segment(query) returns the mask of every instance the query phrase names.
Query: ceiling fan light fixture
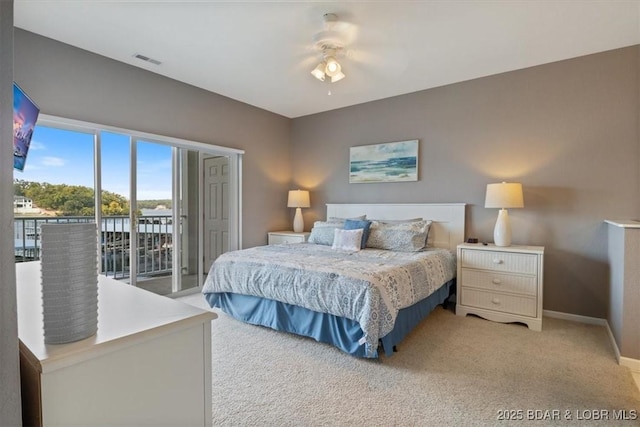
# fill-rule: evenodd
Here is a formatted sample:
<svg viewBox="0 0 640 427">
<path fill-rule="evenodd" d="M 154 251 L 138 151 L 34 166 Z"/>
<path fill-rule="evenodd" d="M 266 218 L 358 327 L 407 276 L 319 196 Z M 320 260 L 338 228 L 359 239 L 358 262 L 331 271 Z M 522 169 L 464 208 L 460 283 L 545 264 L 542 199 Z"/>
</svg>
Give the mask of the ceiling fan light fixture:
<svg viewBox="0 0 640 427">
<path fill-rule="evenodd" d="M 324 30 L 318 33 L 314 37 L 315 47 L 322 56 L 321 61 L 311 72 L 313 76 L 322 81 L 328 80 L 332 83 L 339 81 L 345 78 L 341 65 L 336 59 L 339 54 L 344 54 L 344 50 L 347 42 L 347 40 L 341 30 L 337 15 L 332 13 L 328 13 L 323 16 L 325 24 Z"/>
<path fill-rule="evenodd" d="M 343 79 L 346 75 L 340 71 L 338 73 L 332 76 L 331 77 L 331 82 L 334 83 L 338 81 Z"/>
<path fill-rule="evenodd" d="M 322 81 L 326 80 L 325 79 L 326 62 L 320 62 L 311 72 L 311 74 L 319 80 Z"/>
</svg>

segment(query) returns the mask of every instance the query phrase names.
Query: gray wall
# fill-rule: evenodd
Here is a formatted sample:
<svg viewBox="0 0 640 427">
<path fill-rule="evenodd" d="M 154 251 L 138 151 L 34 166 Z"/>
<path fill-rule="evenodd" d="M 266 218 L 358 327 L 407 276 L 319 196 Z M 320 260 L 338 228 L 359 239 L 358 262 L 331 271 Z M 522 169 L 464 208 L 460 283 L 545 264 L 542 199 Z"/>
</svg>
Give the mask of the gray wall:
<svg viewBox="0 0 640 427">
<path fill-rule="evenodd" d="M 15 29 L 15 80 L 46 114 L 207 143 L 246 150 L 243 161 L 243 245 L 247 247 L 267 243 L 266 231 L 287 228 L 286 199 L 291 177 L 290 163 L 290 120 L 282 116 L 131 66 L 19 29 Z"/>
<path fill-rule="evenodd" d="M 21 425 L 21 411 L 19 371 L 18 335 L 17 326 L 15 274 L 12 236 L 13 232 L 13 187 L 12 183 L 13 167 L 13 156 L 5 154 L 13 152 L 13 139 L 11 106 L 13 97 L 12 89 L 13 73 L 13 1 L 0 1 L 0 104 L 2 108 L 0 116 L 0 145 L 3 153 L 0 157 L 0 426 L 14 426 Z"/>
<path fill-rule="evenodd" d="M 638 46 L 621 49 L 493 76 L 292 120 L 21 30 L 15 30 L 15 80 L 37 101 L 44 113 L 247 150 L 244 160 L 243 213 L 245 247 L 266 243 L 265 231 L 290 228 L 292 210 L 286 209 L 286 190 L 297 187 L 310 189 L 313 207 L 304 211 L 308 229 L 314 219 L 324 218 L 324 202 L 468 202 L 467 235 L 490 241 L 497 211 L 483 208 L 485 184 L 507 179 L 524 183 L 525 209 L 510 211 L 515 243 L 546 246 L 544 309 L 605 318 L 609 296 L 605 218 L 631 218 L 639 216 L 638 139 Z M 348 150 L 349 146 L 410 139 L 420 139 L 420 180 L 415 183 L 387 184 L 348 184 Z"/>
<path fill-rule="evenodd" d="M 293 184 L 311 190 L 312 208 L 304 211 L 308 229 L 314 219 L 324 218 L 324 202 L 468 202 L 466 234 L 490 242 L 498 210 L 483 208 L 486 184 L 505 180 L 523 183 L 526 208 L 510 210 L 513 232 L 513 244 L 545 245 L 544 309 L 602 318 L 607 318 L 609 291 L 605 218 L 633 218 L 639 216 L 638 71 L 639 48 L 635 46 L 469 81 L 296 119 L 291 124 Z M 408 139 L 420 139 L 419 181 L 414 183 L 348 184 L 349 147 Z"/>
</svg>

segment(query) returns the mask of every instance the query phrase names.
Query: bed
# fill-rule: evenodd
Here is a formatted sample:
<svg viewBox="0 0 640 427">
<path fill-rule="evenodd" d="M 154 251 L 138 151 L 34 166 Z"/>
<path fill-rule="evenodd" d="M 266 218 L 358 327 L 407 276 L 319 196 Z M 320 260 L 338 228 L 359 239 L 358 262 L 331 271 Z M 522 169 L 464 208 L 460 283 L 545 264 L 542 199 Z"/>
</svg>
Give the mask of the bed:
<svg viewBox="0 0 640 427">
<path fill-rule="evenodd" d="M 212 264 L 203 288 L 203 294 L 210 305 L 241 321 L 310 337 L 322 342 L 329 343 L 354 356 L 376 358 L 381 348 L 388 357 L 403 338 L 437 306 L 445 302 L 455 288 L 455 247 L 464 240 L 465 204 L 327 204 L 327 222 L 316 222 L 309 243 L 262 246 L 225 253 Z M 374 221 L 366 249 L 349 251 L 333 247 L 320 240 L 319 227 L 362 216 Z M 405 250 L 403 246 L 386 246 L 379 244 L 381 231 L 418 230 L 427 221 L 428 246 L 420 250 Z M 346 235 L 359 239 L 362 230 L 345 231 L 332 229 L 336 237 Z M 415 243 L 415 236 L 424 237 L 420 234 L 411 234 Z"/>
</svg>

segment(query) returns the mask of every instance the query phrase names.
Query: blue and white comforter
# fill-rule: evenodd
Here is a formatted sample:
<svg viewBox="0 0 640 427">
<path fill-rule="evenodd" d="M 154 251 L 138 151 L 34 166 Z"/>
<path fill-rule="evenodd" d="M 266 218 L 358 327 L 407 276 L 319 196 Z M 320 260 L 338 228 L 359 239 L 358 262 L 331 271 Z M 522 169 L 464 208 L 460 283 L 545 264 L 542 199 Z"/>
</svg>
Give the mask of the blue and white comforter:
<svg viewBox="0 0 640 427">
<path fill-rule="evenodd" d="M 412 305 L 428 296 L 454 277 L 456 269 L 454 252 L 443 249 L 430 249 L 420 252 L 402 252 L 368 249 L 352 253 L 334 250 L 327 246 L 305 243 L 297 244 L 261 246 L 223 254 L 212 265 L 203 288 L 203 294 L 229 292 L 266 298 L 307 308 L 314 311 L 348 318 L 358 322 L 364 334 L 367 352 L 374 352 L 380 339 L 392 330 L 399 310 Z"/>
</svg>

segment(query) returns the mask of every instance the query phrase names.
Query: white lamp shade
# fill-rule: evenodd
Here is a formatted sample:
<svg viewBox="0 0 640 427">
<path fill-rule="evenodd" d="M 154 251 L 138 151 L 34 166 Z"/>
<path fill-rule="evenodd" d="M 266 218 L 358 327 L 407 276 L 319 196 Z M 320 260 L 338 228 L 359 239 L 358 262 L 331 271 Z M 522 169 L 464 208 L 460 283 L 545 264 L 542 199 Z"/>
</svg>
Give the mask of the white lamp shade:
<svg viewBox="0 0 640 427">
<path fill-rule="evenodd" d="M 321 63 L 317 65 L 315 69 L 311 71 L 311 74 L 318 79 L 322 81 L 326 80 L 325 79 L 325 71 L 326 65 L 323 61 Z"/>
<path fill-rule="evenodd" d="M 310 207 L 310 203 L 309 192 L 304 190 L 290 190 L 288 194 L 288 207 L 293 208 L 306 208 Z"/>
<path fill-rule="evenodd" d="M 524 206 L 522 187 L 521 183 L 511 183 L 501 182 L 503 183 L 488 184 L 486 191 L 485 208 L 523 208 Z"/>
<path fill-rule="evenodd" d="M 331 82 L 333 83 L 342 80 L 342 79 L 347 76 L 344 73 L 340 72 L 339 73 L 333 76 L 331 76 Z"/>
</svg>

